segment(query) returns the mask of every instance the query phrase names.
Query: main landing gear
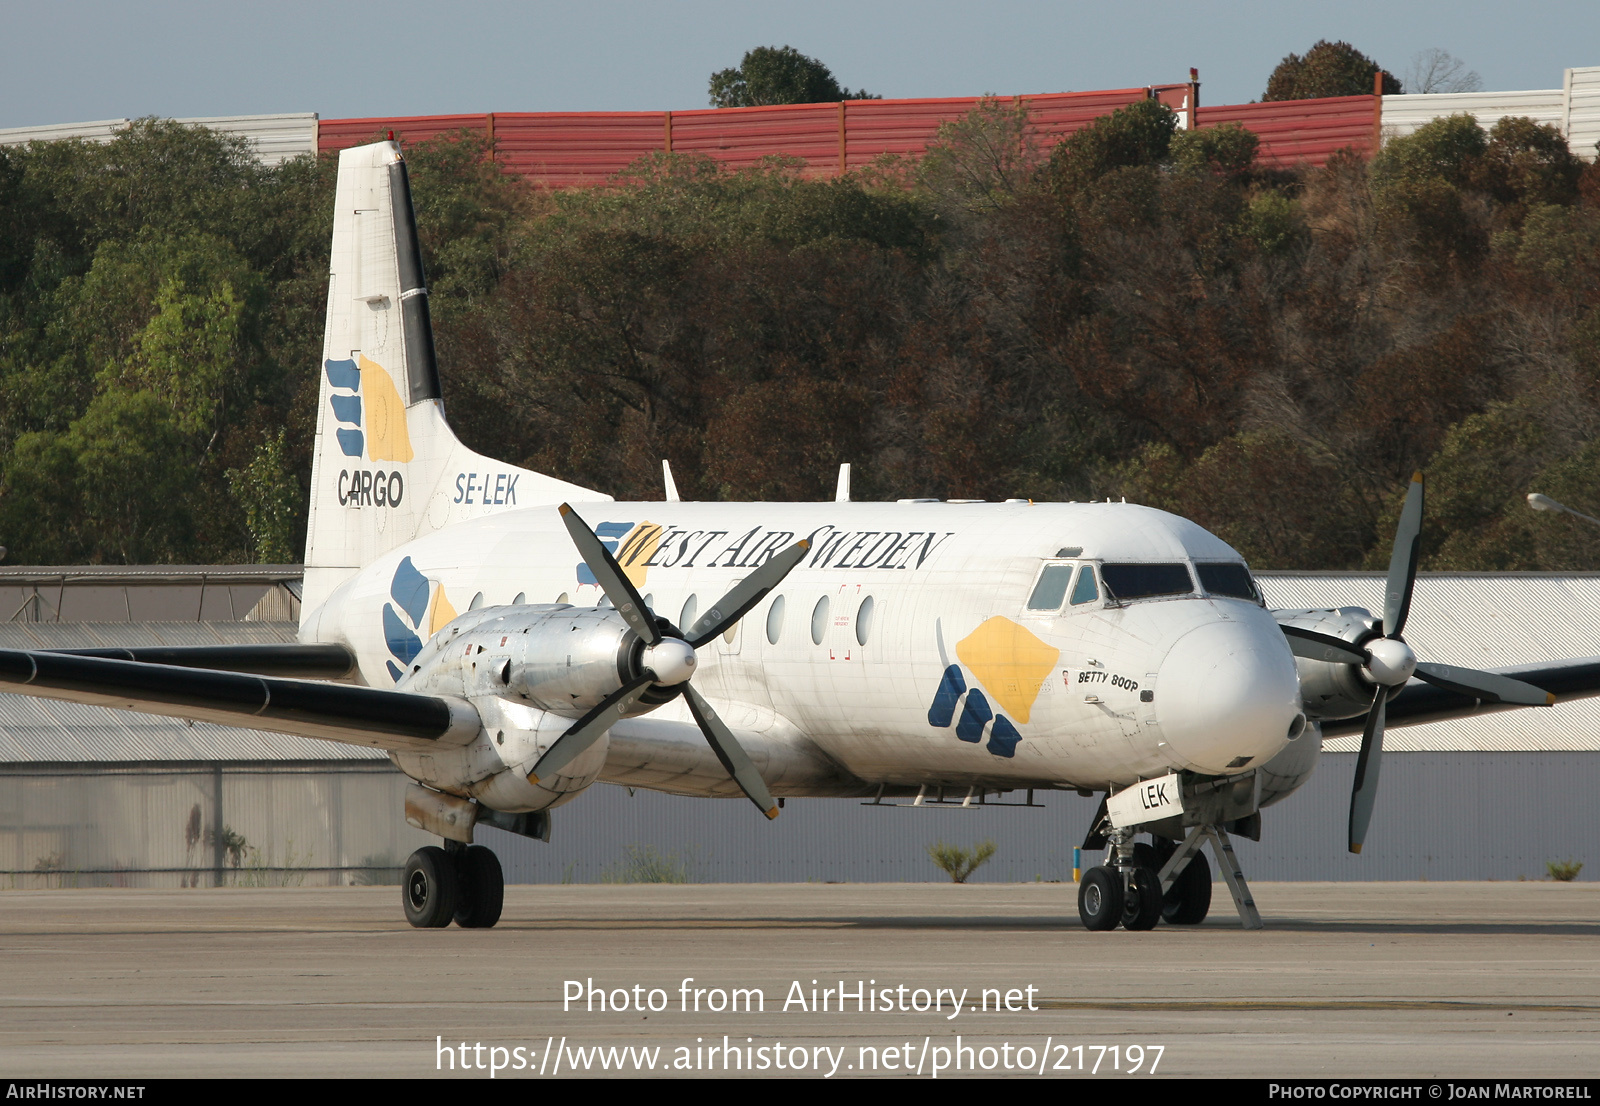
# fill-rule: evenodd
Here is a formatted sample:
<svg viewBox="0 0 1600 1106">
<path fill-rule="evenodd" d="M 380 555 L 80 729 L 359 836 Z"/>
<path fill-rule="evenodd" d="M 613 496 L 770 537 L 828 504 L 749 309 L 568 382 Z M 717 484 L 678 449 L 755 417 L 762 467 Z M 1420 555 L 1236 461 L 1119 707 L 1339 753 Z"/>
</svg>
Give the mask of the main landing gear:
<svg viewBox="0 0 1600 1106">
<path fill-rule="evenodd" d="M 1212 884 L 1210 866 L 1200 848 L 1209 842 L 1224 876 L 1245 929 L 1259 929 L 1263 925 L 1226 832 L 1218 825 L 1204 824 L 1194 827 L 1181 844 L 1158 836 L 1154 845 L 1133 841 L 1133 830 L 1112 828 L 1104 830 L 1110 864 L 1089 868 L 1080 880 L 1078 900 L 1080 920 L 1091 931 L 1108 931 L 1120 926 L 1129 931 L 1153 929 L 1161 920 L 1174 925 L 1197 925 L 1206 918 L 1211 902 Z"/>
<path fill-rule="evenodd" d="M 487 847 L 446 840 L 444 847 L 430 846 L 419 849 L 408 858 L 402 882 L 402 900 L 407 921 L 415 928 L 444 928 L 453 921 L 463 928 L 490 928 L 498 922 L 503 908 L 504 880 L 501 866 L 494 852 Z"/>
</svg>

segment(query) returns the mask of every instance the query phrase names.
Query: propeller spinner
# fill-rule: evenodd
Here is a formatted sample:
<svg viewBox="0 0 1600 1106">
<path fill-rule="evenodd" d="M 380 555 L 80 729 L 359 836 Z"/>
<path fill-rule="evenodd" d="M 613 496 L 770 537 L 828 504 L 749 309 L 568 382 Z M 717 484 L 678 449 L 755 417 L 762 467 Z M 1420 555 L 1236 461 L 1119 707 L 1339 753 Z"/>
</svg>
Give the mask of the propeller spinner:
<svg viewBox="0 0 1600 1106">
<path fill-rule="evenodd" d="M 776 554 L 729 591 L 681 636 L 674 626 L 667 634 L 603 543 L 569 505 L 562 504 L 559 511 L 576 547 L 610 602 L 645 646 L 641 661 L 641 674 L 618 689 L 576 722 L 553 743 L 534 766 L 529 778 L 536 784 L 568 765 L 616 723 L 651 686 L 682 689 L 691 713 L 716 756 L 744 792 L 769 819 L 776 818 L 780 810 L 748 756 L 706 700 L 689 684 L 697 663 L 695 651 L 732 627 L 785 578 L 810 548 L 805 539 Z"/>
<path fill-rule="evenodd" d="M 1354 778 L 1348 828 L 1348 851 L 1360 854 L 1375 802 L 1386 717 L 1386 705 L 1394 690 L 1415 676 L 1427 683 L 1489 702 L 1534 706 L 1552 705 L 1554 696 L 1529 684 L 1502 675 L 1446 665 L 1420 662 L 1401 636 L 1408 617 L 1416 577 L 1424 495 L 1423 474 L 1414 475 L 1399 520 L 1386 582 L 1384 616 L 1377 637 L 1358 645 L 1289 623 L 1281 626 L 1295 655 L 1309 659 L 1357 666 L 1375 690 L 1366 719 Z"/>
</svg>

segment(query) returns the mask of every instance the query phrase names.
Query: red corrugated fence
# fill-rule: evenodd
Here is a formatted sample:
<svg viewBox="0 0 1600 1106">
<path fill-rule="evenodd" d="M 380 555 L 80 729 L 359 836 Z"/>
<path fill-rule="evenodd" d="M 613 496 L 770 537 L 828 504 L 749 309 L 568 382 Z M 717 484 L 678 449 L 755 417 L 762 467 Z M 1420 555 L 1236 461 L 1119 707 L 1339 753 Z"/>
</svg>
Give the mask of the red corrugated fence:
<svg viewBox="0 0 1600 1106">
<path fill-rule="evenodd" d="M 1298 101 L 1284 101 L 1215 107 L 1200 106 L 1197 113 L 1200 127 L 1236 121 L 1260 137 L 1258 161 L 1288 167 L 1303 163 L 1321 167 L 1336 150 L 1349 147 L 1364 155 L 1372 153 L 1380 97 L 1367 95 Z"/>
<path fill-rule="evenodd" d="M 600 184 L 642 156 L 665 150 L 706 154 L 733 168 L 749 167 L 774 154 L 801 158 L 811 175 L 826 176 L 866 165 L 883 154 L 919 156 L 936 137 L 940 124 L 961 118 L 981 102 L 978 97 L 934 99 L 889 100 L 667 112 L 504 113 L 321 121 L 318 147 L 323 153 L 361 144 L 392 131 L 402 142 L 415 143 L 460 130 L 493 137 L 497 162 L 543 186 L 559 188 Z M 1261 136 L 1260 160 L 1277 165 L 1322 165 L 1335 150 L 1349 146 L 1365 154 L 1371 151 L 1379 99 L 1371 95 L 1330 99 L 1198 108 L 1199 126 L 1237 121 Z M 1186 114 L 1190 85 L 1024 96 L 1030 135 L 1042 145 L 1051 145 L 1100 117 L 1153 94 Z"/>
</svg>

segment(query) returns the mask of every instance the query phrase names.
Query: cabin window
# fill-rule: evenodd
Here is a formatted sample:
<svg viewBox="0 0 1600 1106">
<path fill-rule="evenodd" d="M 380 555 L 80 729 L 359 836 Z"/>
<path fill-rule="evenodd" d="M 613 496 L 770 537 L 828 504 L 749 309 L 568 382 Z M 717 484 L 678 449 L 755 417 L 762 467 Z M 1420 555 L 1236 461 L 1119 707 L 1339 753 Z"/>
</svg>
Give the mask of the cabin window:
<svg viewBox="0 0 1600 1106">
<path fill-rule="evenodd" d="M 1108 564 L 1101 565 L 1101 577 L 1110 596 L 1121 601 L 1190 594 L 1194 591 L 1194 584 L 1187 565 L 1180 563 L 1154 564 Z"/>
<path fill-rule="evenodd" d="M 1076 583 L 1072 591 L 1070 603 L 1075 606 L 1097 601 L 1099 597 L 1099 591 L 1096 581 L 1093 567 L 1085 564 L 1080 570 Z"/>
<path fill-rule="evenodd" d="M 865 647 L 870 634 L 875 606 L 874 598 L 868 595 L 860 604 L 856 617 L 856 637 L 859 645 Z"/>
<path fill-rule="evenodd" d="M 485 597 L 482 591 L 475 593 L 469 604 L 469 610 L 478 610 L 484 605 Z"/>
<path fill-rule="evenodd" d="M 766 622 L 766 636 L 770 644 L 777 644 L 781 635 L 785 608 L 785 597 L 780 594 L 773 601 L 769 609 Z"/>
<path fill-rule="evenodd" d="M 1062 606 L 1072 577 L 1074 566 L 1067 564 L 1054 564 L 1044 567 L 1027 605 L 1029 610 L 1048 611 L 1058 610 Z"/>
<path fill-rule="evenodd" d="M 691 594 L 685 601 L 680 614 L 678 625 L 681 631 L 687 634 L 692 627 L 697 611 L 697 595 Z"/>
<path fill-rule="evenodd" d="M 512 605 L 523 605 L 526 600 L 526 592 L 520 592 L 512 599 Z"/>
<path fill-rule="evenodd" d="M 811 634 L 814 644 L 821 645 L 827 628 L 830 608 L 829 596 L 823 595 L 818 601 L 813 611 L 811 622 Z"/>
<path fill-rule="evenodd" d="M 1256 585 L 1245 565 L 1241 563 L 1204 563 L 1196 565 L 1201 584 L 1208 593 L 1260 603 L 1262 598 Z"/>
</svg>

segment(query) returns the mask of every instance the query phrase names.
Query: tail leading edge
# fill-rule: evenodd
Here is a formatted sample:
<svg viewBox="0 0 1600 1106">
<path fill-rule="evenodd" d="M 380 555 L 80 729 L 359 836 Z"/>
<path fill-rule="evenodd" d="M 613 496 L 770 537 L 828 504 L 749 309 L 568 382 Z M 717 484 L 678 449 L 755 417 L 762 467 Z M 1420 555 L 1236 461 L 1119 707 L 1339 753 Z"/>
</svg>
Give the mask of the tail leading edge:
<svg viewBox="0 0 1600 1106">
<path fill-rule="evenodd" d="M 321 383 L 308 520 L 302 622 L 346 579 L 377 557 L 420 536 L 472 518 L 514 508 L 572 500 L 609 500 L 609 496 L 479 455 L 459 443 L 444 417 L 429 308 L 406 166 L 396 142 L 383 142 L 342 151 L 339 161 Z"/>
</svg>

